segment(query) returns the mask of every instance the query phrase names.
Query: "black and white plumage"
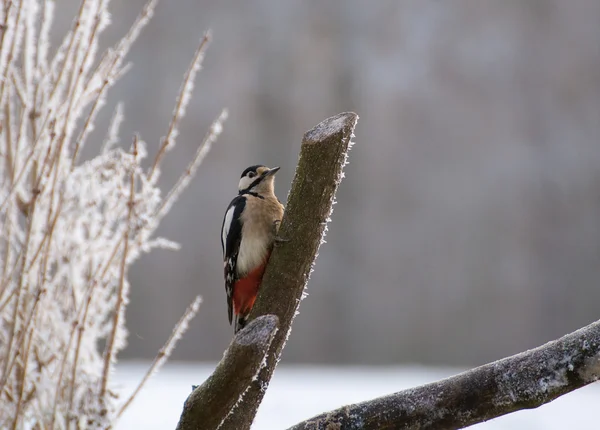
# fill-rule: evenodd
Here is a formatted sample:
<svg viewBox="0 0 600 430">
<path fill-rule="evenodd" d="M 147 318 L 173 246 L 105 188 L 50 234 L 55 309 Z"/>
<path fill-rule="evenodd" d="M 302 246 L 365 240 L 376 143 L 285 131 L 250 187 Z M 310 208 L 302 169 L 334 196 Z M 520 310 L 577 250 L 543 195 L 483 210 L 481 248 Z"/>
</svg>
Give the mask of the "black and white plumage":
<svg viewBox="0 0 600 430">
<path fill-rule="evenodd" d="M 223 252 L 225 286 L 227 298 L 228 318 L 231 324 L 235 318 L 234 328 L 236 332 L 245 325 L 245 318 L 253 306 L 276 235 L 278 226 L 283 214 L 283 206 L 274 194 L 274 175 L 280 168 L 269 169 L 267 166 L 257 165 L 246 168 L 240 179 L 238 188 L 239 194 L 230 203 L 225 213 L 221 231 L 221 240 Z"/>
<path fill-rule="evenodd" d="M 236 279 L 236 265 L 240 247 L 242 226 L 240 217 L 245 206 L 246 198 L 241 195 L 234 198 L 228 207 L 224 217 L 221 234 L 221 239 L 224 258 L 224 272 L 228 311 L 228 317 L 230 324 L 232 323 L 233 303 L 232 305 L 234 283 Z"/>
</svg>

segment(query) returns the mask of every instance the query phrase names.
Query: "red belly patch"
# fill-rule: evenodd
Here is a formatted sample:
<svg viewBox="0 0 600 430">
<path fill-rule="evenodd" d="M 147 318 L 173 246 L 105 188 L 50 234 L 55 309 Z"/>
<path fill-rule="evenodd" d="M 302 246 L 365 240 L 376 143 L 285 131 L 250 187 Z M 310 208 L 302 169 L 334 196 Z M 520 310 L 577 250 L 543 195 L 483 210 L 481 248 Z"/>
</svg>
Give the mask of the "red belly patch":
<svg viewBox="0 0 600 430">
<path fill-rule="evenodd" d="M 237 315 L 245 315 L 249 313 L 255 301 L 266 266 L 266 262 L 249 273 L 244 277 L 235 282 L 233 290 L 233 303 L 234 313 Z"/>
</svg>

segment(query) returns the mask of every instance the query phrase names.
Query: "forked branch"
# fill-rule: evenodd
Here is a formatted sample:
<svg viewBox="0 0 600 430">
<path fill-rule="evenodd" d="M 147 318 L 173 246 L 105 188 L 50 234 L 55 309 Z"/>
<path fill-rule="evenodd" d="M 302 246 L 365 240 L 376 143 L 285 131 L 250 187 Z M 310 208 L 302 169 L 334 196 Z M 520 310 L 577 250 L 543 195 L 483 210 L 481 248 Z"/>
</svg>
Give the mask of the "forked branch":
<svg viewBox="0 0 600 430">
<path fill-rule="evenodd" d="M 229 349 L 215 372 L 201 387 L 196 389 L 187 400 L 177 430 L 218 428 L 244 430 L 250 428 L 285 344 L 301 300 L 330 216 L 338 185 L 343 177 L 342 171 L 358 117 L 355 113 L 341 113 L 322 122 L 304 135 L 298 164 L 279 233 L 286 241 L 277 244 L 270 258 L 257 300 L 249 317 L 253 320 L 248 329 L 265 318 L 277 318 L 279 326 L 265 352 L 259 351 L 245 358 L 253 363 L 258 356 L 263 364 L 251 378 L 239 374 L 239 369 L 228 361 Z M 234 390 L 222 384 L 238 381 L 244 385 Z M 246 333 L 244 329 L 234 339 L 232 345 L 236 344 L 241 333 Z"/>
<path fill-rule="evenodd" d="M 186 400 L 177 430 L 204 429 L 217 429 L 226 417 L 235 409 L 239 399 L 243 396 L 251 382 L 266 363 L 265 356 L 267 352 L 279 325 L 279 319 L 273 315 L 265 315 L 251 322 L 242 330 L 237 333 L 213 374 L 200 386 L 195 389 Z"/>
</svg>

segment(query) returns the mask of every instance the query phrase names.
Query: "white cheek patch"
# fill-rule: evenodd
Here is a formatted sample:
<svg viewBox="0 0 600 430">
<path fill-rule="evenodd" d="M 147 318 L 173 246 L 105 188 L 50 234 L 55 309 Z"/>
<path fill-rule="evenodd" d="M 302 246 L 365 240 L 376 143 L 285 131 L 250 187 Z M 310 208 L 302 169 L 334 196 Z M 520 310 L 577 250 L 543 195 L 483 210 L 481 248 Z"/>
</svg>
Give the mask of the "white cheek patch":
<svg viewBox="0 0 600 430">
<path fill-rule="evenodd" d="M 253 182 L 254 178 L 250 178 L 247 176 L 245 176 L 240 179 L 238 187 L 240 191 L 248 188 L 252 182 Z"/>
<path fill-rule="evenodd" d="M 231 226 L 235 209 L 235 205 L 233 205 L 226 211 L 222 232 L 222 239 L 224 246 L 225 250 L 223 251 L 225 252 L 228 250 L 226 248 L 227 244 L 227 237 L 229 233 Z"/>
</svg>

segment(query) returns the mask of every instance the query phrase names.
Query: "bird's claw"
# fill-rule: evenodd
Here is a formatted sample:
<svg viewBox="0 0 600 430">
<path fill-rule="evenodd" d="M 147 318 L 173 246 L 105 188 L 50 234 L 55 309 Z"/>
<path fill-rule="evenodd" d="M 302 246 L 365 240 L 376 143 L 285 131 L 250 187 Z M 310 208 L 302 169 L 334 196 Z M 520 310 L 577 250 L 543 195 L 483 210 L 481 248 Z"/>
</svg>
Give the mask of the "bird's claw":
<svg viewBox="0 0 600 430">
<path fill-rule="evenodd" d="M 273 221 L 273 226 L 275 234 L 274 242 L 281 243 L 289 242 L 291 240 L 283 238 L 278 235 L 279 226 L 281 222 L 282 221 L 278 219 Z"/>
</svg>

